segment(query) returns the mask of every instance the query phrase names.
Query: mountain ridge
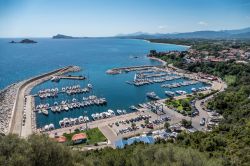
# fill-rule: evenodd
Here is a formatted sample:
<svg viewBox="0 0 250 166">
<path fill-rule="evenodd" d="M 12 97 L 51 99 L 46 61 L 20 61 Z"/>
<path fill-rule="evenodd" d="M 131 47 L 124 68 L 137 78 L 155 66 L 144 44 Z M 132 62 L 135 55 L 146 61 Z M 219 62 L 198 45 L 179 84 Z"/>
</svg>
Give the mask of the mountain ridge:
<svg viewBox="0 0 250 166">
<path fill-rule="evenodd" d="M 194 38 L 213 39 L 237 39 L 244 38 L 250 39 L 250 27 L 245 28 L 230 30 L 223 30 L 217 31 L 209 30 L 195 31 L 191 32 L 173 33 L 157 33 L 151 34 L 149 33 L 137 32 L 129 34 L 116 35 L 115 37 L 122 38 L 140 38 L 147 39 L 151 38 L 155 39 L 160 38 Z"/>
</svg>

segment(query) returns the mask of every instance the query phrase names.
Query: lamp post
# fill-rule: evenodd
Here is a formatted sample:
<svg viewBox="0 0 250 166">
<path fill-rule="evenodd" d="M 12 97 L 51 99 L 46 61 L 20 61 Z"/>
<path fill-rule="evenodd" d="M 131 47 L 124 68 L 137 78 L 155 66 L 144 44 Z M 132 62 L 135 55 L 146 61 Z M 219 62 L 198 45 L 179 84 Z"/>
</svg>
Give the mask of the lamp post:
<svg viewBox="0 0 250 166">
<path fill-rule="evenodd" d="M 86 131 L 88 129 L 87 124 L 87 119 L 86 122 Z M 84 111 L 85 116 L 87 116 L 87 111 Z"/>
</svg>

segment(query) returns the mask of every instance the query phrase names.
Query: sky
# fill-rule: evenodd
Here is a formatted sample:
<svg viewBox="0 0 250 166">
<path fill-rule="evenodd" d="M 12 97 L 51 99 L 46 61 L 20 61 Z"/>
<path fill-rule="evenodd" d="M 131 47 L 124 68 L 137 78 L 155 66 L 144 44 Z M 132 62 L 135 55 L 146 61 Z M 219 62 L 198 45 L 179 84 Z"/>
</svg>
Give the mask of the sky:
<svg viewBox="0 0 250 166">
<path fill-rule="evenodd" d="M 74 36 L 85 36 L 94 37 L 111 36 L 119 34 L 125 34 L 137 32 L 158 33 L 190 32 L 200 30 L 216 30 L 237 29 L 250 27 L 250 0 L 0 0 L 0 37 L 50 37 L 59 33 Z"/>
</svg>

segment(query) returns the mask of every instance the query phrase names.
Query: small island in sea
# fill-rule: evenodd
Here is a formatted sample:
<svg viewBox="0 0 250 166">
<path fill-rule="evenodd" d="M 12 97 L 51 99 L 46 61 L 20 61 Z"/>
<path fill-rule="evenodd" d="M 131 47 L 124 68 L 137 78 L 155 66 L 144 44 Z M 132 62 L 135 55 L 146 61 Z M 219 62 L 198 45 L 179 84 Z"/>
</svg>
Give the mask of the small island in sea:
<svg viewBox="0 0 250 166">
<path fill-rule="evenodd" d="M 56 35 L 51 38 L 54 39 L 73 39 L 77 37 L 74 37 L 70 36 L 59 34 Z"/>
<path fill-rule="evenodd" d="M 58 35 L 52 36 L 52 39 L 81 39 L 90 38 L 88 37 L 75 37 L 67 35 L 60 34 L 56 34 Z"/>
<path fill-rule="evenodd" d="M 38 42 L 30 39 L 24 39 L 19 42 L 17 42 L 13 40 L 9 43 L 17 43 L 30 44 L 36 43 Z"/>
</svg>

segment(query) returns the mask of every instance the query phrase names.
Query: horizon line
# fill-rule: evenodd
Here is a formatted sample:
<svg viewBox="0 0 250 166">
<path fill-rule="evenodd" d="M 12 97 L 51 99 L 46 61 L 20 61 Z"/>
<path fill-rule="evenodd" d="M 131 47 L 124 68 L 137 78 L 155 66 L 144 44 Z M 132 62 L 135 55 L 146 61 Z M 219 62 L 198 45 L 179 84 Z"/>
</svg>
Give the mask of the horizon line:
<svg viewBox="0 0 250 166">
<path fill-rule="evenodd" d="M 240 30 L 250 28 L 250 26 L 246 27 L 245 27 L 233 29 L 229 29 L 213 30 L 209 29 L 205 30 L 198 30 L 182 32 L 166 32 L 162 33 L 158 32 L 153 33 L 141 31 L 137 31 L 129 33 L 119 33 L 114 35 L 108 36 L 77 36 L 71 35 L 64 33 L 58 33 L 54 35 L 50 36 L 18 36 L 14 37 L 8 36 L 0 36 L 0 38 L 52 38 L 52 37 L 60 34 L 62 35 L 74 37 L 79 38 L 108 38 L 117 37 L 128 36 L 135 33 L 140 33 L 149 35 L 164 34 L 175 34 L 186 33 L 199 32 L 210 31 L 219 32 L 231 30 Z"/>
</svg>

